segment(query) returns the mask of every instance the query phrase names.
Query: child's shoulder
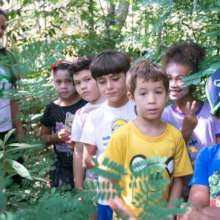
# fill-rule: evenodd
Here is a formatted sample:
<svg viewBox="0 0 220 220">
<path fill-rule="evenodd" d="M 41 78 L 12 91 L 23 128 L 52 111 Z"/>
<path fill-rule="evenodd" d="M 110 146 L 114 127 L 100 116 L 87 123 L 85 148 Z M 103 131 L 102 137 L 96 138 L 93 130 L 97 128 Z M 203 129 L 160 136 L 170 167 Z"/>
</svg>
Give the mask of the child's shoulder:
<svg viewBox="0 0 220 220">
<path fill-rule="evenodd" d="M 167 105 L 164 109 L 162 114 L 165 115 L 166 114 L 170 114 L 170 112 L 174 111 L 175 107 L 174 104 L 170 104 L 168 105 Z"/>
<path fill-rule="evenodd" d="M 57 105 L 53 102 L 55 101 L 52 101 L 46 105 L 45 109 L 52 109 L 56 107 Z"/>
<path fill-rule="evenodd" d="M 89 117 L 93 118 L 91 119 L 102 118 L 103 116 L 103 115 L 107 110 L 107 105 L 106 103 L 102 103 L 101 105 L 100 103 L 100 106 L 93 110 L 88 113 L 89 115 Z"/>
<path fill-rule="evenodd" d="M 210 105 L 206 102 L 201 102 L 201 105 L 198 111 L 198 114 L 210 115 L 211 110 Z"/>
<path fill-rule="evenodd" d="M 170 135 L 174 137 L 182 138 L 182 134 L 180 130 L 175 127 L 171 124 L 170 123 L 166 123 L 167 135 Z"/>
</svg>

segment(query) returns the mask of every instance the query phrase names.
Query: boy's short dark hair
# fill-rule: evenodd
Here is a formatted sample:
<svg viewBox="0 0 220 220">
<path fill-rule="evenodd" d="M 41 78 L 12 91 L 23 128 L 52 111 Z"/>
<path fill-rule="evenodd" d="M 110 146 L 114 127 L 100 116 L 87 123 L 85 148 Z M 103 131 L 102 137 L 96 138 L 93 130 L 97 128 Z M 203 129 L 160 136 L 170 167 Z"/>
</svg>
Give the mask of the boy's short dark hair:
<svg viewBox="0 0 220 220">
<path fill-rule="evenodd" d="M 162 81 L 164 86 L 166 90 L 167 93 L 169 89 L 169 81 L 168 77 L 163 70 L 159 66 L 148 61 L 143 59 L 140 60 L 136 61 L 132 66 L 128 72 L 128 88 L 129 92 L 133 95 L 136 88 L 136 86 L 137 78 L 141 78 L 147 81 L 152 81 L 156 82 L 158 81 Z"/>
<path fill-rule="evenodd" d="M 114 50 L 106 50 L 97 55 L 92 62 L 90 66 L 91 73 L 93 77 L 95 79 L 102 76 L 110 74 L 117 74 L 123 72 L 126 74 L 126 73 L 130 67 L 130 59 L 129 57 L 126 53 Z"/>
<path fill-rule="evenodd" d="M 199 67 L 199 63 L 201 62 L 205 55 L 205 52 L 203 48 L 199 45 L 198 44 L 191 41 L 183 41 L 175 44 L 168 48 L 164 55 L 162 60 L 165 67 L 171 62 L 179 63 L 180 64 L 189 66 L 192 70 L 194 72 L 198 71 Z"/>
<path fill-rule="evenodd" d="M 80 57 L 75 61 L 74 61 L 71 67 L 71 70 L 73 75 L 78 73 L 79 72 L 83 70 L 88 70 L 90 69 L 90 65 L 92 61 L 93 58 L 91 57 Z"/>
</svg>

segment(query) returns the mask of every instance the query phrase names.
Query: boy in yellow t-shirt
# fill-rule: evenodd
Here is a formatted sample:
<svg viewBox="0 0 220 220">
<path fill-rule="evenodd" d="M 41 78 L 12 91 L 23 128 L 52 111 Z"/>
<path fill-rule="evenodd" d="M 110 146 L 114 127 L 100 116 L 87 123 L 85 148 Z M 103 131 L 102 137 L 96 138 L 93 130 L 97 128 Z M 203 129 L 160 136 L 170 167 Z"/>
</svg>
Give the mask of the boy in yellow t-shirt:
<svg viewBox="0 0 220 220">
<path fill-rule="evenodd" d="M 171 125 L 161 121 L 161 116 L 167 99 L 169 82 L 167 77 L 159 67 L 144 60 L 141 60 L 135 64 L 129 71 L 129 90 L 131 98 L 135 101 L 137 114 L 136 119 L 119 128 L 112 136 L 103 156 L 123 166 L 129 174 L 132 166 L 141 160 L 151 157 L 163 157 L 167 158 L 166 165 L 166 176 L 170 178 L 170 186 L 167 187 L 166 198 L 169 201 L 177 199 L 180 197 L 184 182 L 182 177 L 192 174 L 192 168 L 183 137 L 179 131 Z M 134 207 L 132 203 L 132 188 L 129 186 L 130 180 L 127 174 L 121 183 L 123 189 L 122 198 L 117 198 L 112 201 L 113 207 L 129 216 L 129 219 L 136 219 L 139 214 L 139 210 Z"/>
</svg>

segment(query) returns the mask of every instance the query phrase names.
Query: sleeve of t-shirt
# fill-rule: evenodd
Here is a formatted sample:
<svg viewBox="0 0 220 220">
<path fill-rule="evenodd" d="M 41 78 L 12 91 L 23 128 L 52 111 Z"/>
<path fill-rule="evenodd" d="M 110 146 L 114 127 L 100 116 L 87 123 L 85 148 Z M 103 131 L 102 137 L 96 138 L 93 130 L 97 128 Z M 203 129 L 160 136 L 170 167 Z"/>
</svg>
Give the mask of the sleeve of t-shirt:
<svg viewBox="0 0 220 220">
<path fill-rule="evenodd" d="M 79 110 L 78 110 L 75 115 L 72 125 L 71 134 L 71 140 L 75 142 L 80 142 L 81 134 L 82 134 L 82 130 L 83 128 L 81 115 Z"/>
<path fill-rule="evenodd" d="M 51 128 L 52 126 L 51 118 L 50 111 L 50 105 L 47 105 L 47 106 L 40 121 L 42 125 L 45 125 L 43 126 Z"/>
<path fill-rule="evenodd" d="M 176 177 L 186 176 L 192 174 L 193 170 L 192 171 L 192 166 L 184 140 L 181 133 L 179 131 L 178 133 L 179 137 L 177 138 L 177 142 L 175 154 L 174 159 L 174 172 L 173 176 Z"/>
<path fill-rule="evenodd" d="M 196 184 L 208 186 L 209 185 L 208 182 L 208 160 L 209 154 L 208 149 L 209 148 L 205 147 L 204 148 L 200 150 L 194 164 L 194 174 L 192 179 L 191 182 L 192 185 Z"/>
<path fill-rule="evenodd" d="M 83 143 L 93 145 L 97 146 L 96 145 L 96 127 L 95 129 L 96 125 L 95 122 L 92 118 L 92 116 L 93 115 L 89 114 L 85 121 L 85 123 L 82 130 L 82 134 L 80 138 L 80 142 Z"/>
<path fill-rule="evenodd" d="M 216 117 L 212 116 L 211 115 L 214 127 L 214 132 L 216 137 L 219 137 L 220 135 L 220 122 Z"/>
</svg>

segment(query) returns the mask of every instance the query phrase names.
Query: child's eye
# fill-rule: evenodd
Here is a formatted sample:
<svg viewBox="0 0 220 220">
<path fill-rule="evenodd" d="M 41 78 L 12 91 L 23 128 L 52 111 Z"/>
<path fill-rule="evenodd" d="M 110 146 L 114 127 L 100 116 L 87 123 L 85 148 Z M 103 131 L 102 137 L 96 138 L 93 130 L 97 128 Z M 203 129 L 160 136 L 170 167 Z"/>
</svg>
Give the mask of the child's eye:
<svg viewBox="0 0 220 220">
<path fill-rule="evenodd" d="M 79 85 L 81 83 L 78 81 L 74 81 L 74 85 Z"/>
<path fill-rule="evenodd" d="M 141 96 L 145 96 L 146 94 L 146 92 L 142 92 L 138 94 Z"/>
<path fill-rule="evenodd" d="M 156 91 L 156 94 L 162 94 L 164 92 L 162 91 Z"/>
<path fill-rule="evenodd" d="M 70 79 L 65 80 L 66 83 L 70 83 L 74 82 Z"/>
<path fill-rule="evenodd" d="M 63 83 L 59 80 L 56 80 L 55 83 L 59 85 L 59 84 Z"/>
<path fill-rule="evenodd" d="M 112 80 L 115 81 L 119 80 L 121 78 L 117 76 L 118 77 L 112 77 Z"/>
<path fill-rule="evenodd" d="M 105 80 L 100 80 L 102 79 L 96 81 L 100 84 L 105 84 Z"/>
<path fill-rule="evenodd" d="M 86 78 L 85 81 L 88 82 L 92 79 L 90 78 Z"/>
</svg>

